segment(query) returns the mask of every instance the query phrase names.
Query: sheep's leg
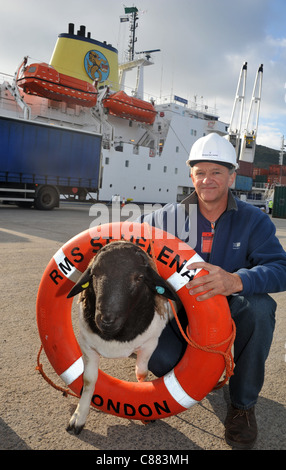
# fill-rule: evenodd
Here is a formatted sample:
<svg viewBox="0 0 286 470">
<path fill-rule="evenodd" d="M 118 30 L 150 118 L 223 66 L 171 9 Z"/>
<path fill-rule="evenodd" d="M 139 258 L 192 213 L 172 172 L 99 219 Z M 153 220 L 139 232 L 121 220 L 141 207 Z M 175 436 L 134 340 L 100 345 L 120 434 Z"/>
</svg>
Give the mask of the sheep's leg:
<svg viewBox="0 0 286 470">
<path fill-rule="evenodd" d="M 83 391 L 80 400 L 76 409 L 73 415 L 70 420 L 67 431 L 72 431 L 76 434 L 80 433 L 84 426 L 89 412 L 90 404 L 94 390 L 95 385 L 98 377 L 98 372 L 99 362 L 100 356 L 93 350 L 89 350 L 88 354 L 83 352 L 84 363 L 83 386 Z"/>
<path fill-rule="evenodd" d="M 148 363 L 150 358 L 158 343 L 158 340 L 152 338 L 151 340 L 144 344 L 144 346 L 137 351 L 137 358 L 135 370 L 136 377 L 139 382 L 141 382 L 147 379 L 148 373 Z"/>
<path fill-rule="evenodd" d="M 145 344 L 143 348 L 137 351 L 137 358 L 135 370 L 137 381 L 141 382 L 147 379 L 148 371 L 148 363 L 150 358 L 158 343 L 158 342 L 157 338 L 156 340 L 152 340 Z M 154 420 L 141 420 L 141 422 L 145 425 L 149 424 L 154 422 Z"/>
</svg>

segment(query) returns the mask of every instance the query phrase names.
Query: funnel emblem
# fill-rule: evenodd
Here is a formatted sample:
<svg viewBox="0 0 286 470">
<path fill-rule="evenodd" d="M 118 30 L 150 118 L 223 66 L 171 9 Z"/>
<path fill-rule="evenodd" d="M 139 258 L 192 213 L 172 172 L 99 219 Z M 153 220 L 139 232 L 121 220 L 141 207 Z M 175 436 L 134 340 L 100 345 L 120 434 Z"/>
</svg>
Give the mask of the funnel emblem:
<svg viewBox="0 0 286 470">
<path fill-rule="evenodd" d="M 91 50 L 86 53 L 84 60 L 84 64 L 85 70 L 88 75 L 92 80 L 96 80 L 100 82 L 106 81 L 109 75 L 110 69 L 108 61 L 104 55 L 99 51 L 95 50 Z"/>
</svg>

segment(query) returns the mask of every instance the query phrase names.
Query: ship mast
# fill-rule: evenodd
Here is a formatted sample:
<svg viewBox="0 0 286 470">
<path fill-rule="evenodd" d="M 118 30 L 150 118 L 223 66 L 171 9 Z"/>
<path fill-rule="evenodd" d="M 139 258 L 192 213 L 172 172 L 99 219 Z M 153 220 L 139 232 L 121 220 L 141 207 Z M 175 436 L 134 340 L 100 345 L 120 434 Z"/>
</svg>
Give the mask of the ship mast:
<svg viewBox="0 0 286 470">
<path fill-rule="evenodd" d="M 124 91 L 125 85 L 127 71 L 128 72 L 134 69 L 138 70 L 137 71 L 136 76 L 136 83 L 133 92 L 134 96 L 140 99 L 144 99 L 144 77 L 143 68 L 148 65 L 152 65 L 153 64 L 151 56 L 151 53 L 160 51 L 160 49 L 156 49 L 145 51 L 135 52 L 135 43 L 137 40 L 135 33 L 136 29 L 138 26 L 137 20 L 139 19 L 138 10 L 135 6 L 131 7 L 124 7 L 126 17 L 121 17 L 121 22 L 130 21 L 130 33 L 128 51 L 128 61 L 125 63 L 119 65 L 119 81 L 120 89 Z M 135 59 L 135 54 L 139 54 L 141 57 Z M 142 56 L 143 53 L 145 57 Z"/>
<path fill-rule="evenodd" d="M 128 15 L 128 20 L 130 23 L 130 35 L 129 39 L 128 56 L 128 61 L 130 62 L 134 60 L 135 48 L 135 42 L 137 41 L 136 34 L 136 29 L 138 25 L 137 21 L 139 17 L 138 14 L 138 10 L 137 8 L 133 6 L 134 7 L 125 7 L 125 14 Z"/>
</svg>

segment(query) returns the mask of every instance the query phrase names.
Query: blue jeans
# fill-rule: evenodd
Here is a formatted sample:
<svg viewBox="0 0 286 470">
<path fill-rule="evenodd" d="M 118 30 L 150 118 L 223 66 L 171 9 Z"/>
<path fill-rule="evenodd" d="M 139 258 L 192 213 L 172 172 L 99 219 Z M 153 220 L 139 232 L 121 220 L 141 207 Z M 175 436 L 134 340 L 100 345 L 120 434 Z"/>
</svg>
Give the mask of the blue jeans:
<svg viewBox="0 0 286 470">
<path fill-rule="evenodd" d="M 276 302 L 267 294 L 260 294 L 249 297 L 233 296 L 228 297 L 231 315 L 236 325 L 236 337 L 234 345 L 234 359 L 235 365 L 234 374 L 229 381 L 229 387 L 231 403 L 236 407 L 242 409 L 248 409 L 255 405 L 264 381 L 265 363 L 271 346 L 275 324 Z M 186 348 L 186 342 L 182 337 L 176 324 L 176 320 L 174 318 L 163 331 L 157 347 L 149 361 L 149 370 L 159 377 L 164 375 L 174 367 L 181 360 Z M 179 315 L 182 326 L 186 328 L 187 320 L 185 312 L 181 311 Z"/>
</svg>

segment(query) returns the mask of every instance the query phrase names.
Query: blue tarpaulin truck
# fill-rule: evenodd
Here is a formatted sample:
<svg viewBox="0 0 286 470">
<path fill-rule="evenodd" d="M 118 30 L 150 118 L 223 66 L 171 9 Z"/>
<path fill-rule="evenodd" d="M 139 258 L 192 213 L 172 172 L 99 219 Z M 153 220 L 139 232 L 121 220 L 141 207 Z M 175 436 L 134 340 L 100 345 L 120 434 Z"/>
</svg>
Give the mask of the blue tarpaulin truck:
<svg viewBox="0 0 286 470">
<path fill-rule="evenodd" d="M 58 207 L 61 195 L 75 200 L 84 201 L 89 192 L 97 192 L 99 188 L 101 167 L 101 135 L 99 134 L 21 119 L 0 116 L 0 201 L 5 201 L 24 206 L 31 206 L 43 210 L 49 210 Z"/>
</svg>

